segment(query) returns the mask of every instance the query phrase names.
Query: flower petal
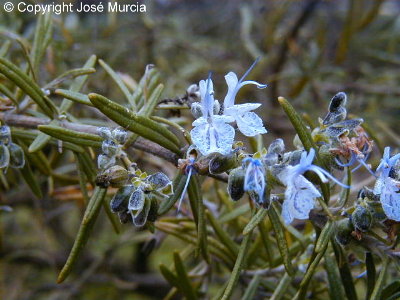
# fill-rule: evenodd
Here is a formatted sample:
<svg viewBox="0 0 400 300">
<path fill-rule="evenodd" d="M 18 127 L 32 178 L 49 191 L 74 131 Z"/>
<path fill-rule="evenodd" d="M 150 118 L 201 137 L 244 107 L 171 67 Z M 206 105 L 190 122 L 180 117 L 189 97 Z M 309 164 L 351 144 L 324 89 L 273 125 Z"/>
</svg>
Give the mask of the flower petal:
<svg viewBox="0 0 400 300">
<path fill-rule="evenodd" d="M 230 107 L 234 105 L 235 98 L 237 93 L 238 79 L 237 75 L 233 72 L 229 72 L 226 76 L 225 74 L 225 80 L 227 84 L 228 88 L 227 94 L 226 95 L 224 99 L 224 108 L 226 108 Z"/>
<path fill-rule="evenodd" d="M 295 177 L 291 183 L 289 183 L 285 192 L 285 202 L 288 207 L 291 216 L 298 219 L 308 219 L 310 210 L 314 208 L 315 203 L 314 199 L 321 196 L 320 192 L 316 189 L 312 183 L 307 180 L 304 176 L 300 175 Z"/>
<path fill-rule="evenodd" d="M 387 217 L 392 220 L 400 222 L 400 186 L 399 188 L 400 182 L 395 181 L 391 178 L 387 177 L 384 181 L 382 187 L 380 196 L 380 200 L 382 204 L 382 207 Z"/>
<path fill-rule="evenodd" d="M 201 125 L 208 124 L 208 122 L 206 118 L 202 117 L 201 117 L 197 119 L 191 124 L 194 126 L 199 126 Z"/>
<path fill-rule="evenodd" d="M 261 106 L 261 103 L 243 103 L 245 104 L 240 104 L 234 105 L 225 109 L 224 112 L 225 115 L 227 115 L 235 117 L 239 115 L 240 116 L 247 112 L 253 111 Z"/>
<path fill-rule="evenodd" d="M 248 112 L 236 120 L 239 130 L 246 136 L 254 136 L 258 134 L 262 134 L 267 133 L 267 130 L 264 128 L 262 120 L 258 116 L 258 115 L 253 112 Z"/>
<path fill-rule="evenodd" d="M 193 128 L 190 134 L 193 142 L 202 154 L 206 155 L 210 153 L 217 152 L 223 154 L 227 154 L 231 152 L 234 138 L 235 132 L 232 126 L 221 121 L 216 121 L 215 124 L 204 124 Z"/>
<path fill-rule="evenodd" d="M 145 200 L 145 195 L 143 191 L 139 188 L 133 192 L 129 200 L 128 207 L 129 210 L 134 211 L 139 211 L 137 212 L 142 211 Z"/>
<path fill-rule="evenodd" d="M 113 197 L 111 201 L 110 202 L 110 206 L 111 210 L 113 213 L 125 211 L 127 208 L 128 199 L 129 199 L 135 188 L 133 185 L 128 185 L 121 187 Z"/>
<path fill-rule="evenodd" d="M 282 206 L 282 210 L 281 214 L 283 219 L 286 224 L 291 224 L 294 219 L 293 215 L 291 213 L 291 203 L 288 202 L 290 201 L 284 201 L 283 205 Z"/>
<path fill-rule="evenodd" d="M 211 73 L 206 81 L 202 80 L 199 83 L 201 97 L 202 101 L 201 101 L 203 117 L 206 118 L 213 115 L 214 99 L 213 95 L 214 93 L 213 87 L 213 83 L 211 79 Z"/>
</svg>

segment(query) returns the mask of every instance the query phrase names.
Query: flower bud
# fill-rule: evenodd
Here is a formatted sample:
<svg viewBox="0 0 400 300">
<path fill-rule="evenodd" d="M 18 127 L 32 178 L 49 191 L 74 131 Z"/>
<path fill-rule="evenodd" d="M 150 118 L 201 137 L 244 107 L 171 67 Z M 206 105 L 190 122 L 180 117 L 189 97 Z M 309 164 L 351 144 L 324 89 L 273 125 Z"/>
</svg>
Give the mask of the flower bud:
<svg viewBox="0 0 400 300">
<path fill-rule="evenodd" d="M 120 128 L 117 128 L 113 130 L 112 134 L 114 139 L 120 144 L 124 144 L 126 142 L 128 134 L 127 131 L 124 130 Z"/>
<path fill-rule="evenodd" d="M 109 140 L 104 140 L 102 144 L 102 149 L 103 153 L 109 155 L 109 156 L 114 155 L 117 153 L 118 149 L 118 145 L 113 141 Z"/>
<path fill-rule="evenodd" d="M 8 166 L 10 162 L 10 154 L 9 150 L 7 146 L 0 142 L 0 169 L 8 167 Z"/>
<path fill-rule="evenodd" d="M 108 155 L 104 154 L 100 154 L 97 161 L 98 163 L 98 168 L 101 169 L 105 169 L 114 165 L 116 162 L 115 156 L 109 157 Z"/>
<path fill-rule="evenodd" d="M 268 154 L 273 153 L 280 154 L 284 152 L 285 151 L 285 147 L 284 142 L 280 137 L 272 142 L 268 148 Z"/>
<path fill-rule="evenodd" d="M 294 150 L 296 151 L 289 152 L 284 154 L 283 161 L 283 162 L 288 164 L 294 166 L 298 164 L 299 164 L 302 152 L 304 151 L 302 150 Z"/>
<path fill-rule="evenodd" d="M 203 115 L 202 111 L 202 107 L 200 103 L 198 102 L 194 102 L 193 104 L 192 102 L 191 108 L 191 112 L 195 119 L 199 118 Z"/>
<path fill-rule="evenodd" d="M 10 166 L 14 168 L 22 168 L 25 164 L 25 160 L 24 153 L 22 149 L 19 145 L 16 144 L 11 142 L 8 146 L 8 147 L 10 154 Z"/>
<path fill-rule="evenodd" d="M 353 238 L 351 234 L 354 229 L 352 222 L 348 219 L 347 218 L 341 220 L 336 223 L 335 234 L 335 239 L 340 245 L 345 246 L 349 244 Z"/>
<path fill-rule="evenodd" d="M 355 228 L 360 231 L 365 232 L 369 230 L 372 224 L 373 220 L 372 215 L 370 211 L 364 207 L 360 205 L 358 205 L 354 211 L 351 216 L 351 220 Z"/>
<path fill-rule="evenodd" d="M 193 84 L 189 86 L 186 91 L 189 96 L 196 99 L 200 100 L 200 95 L 199 86 L 197 84 Z"/>
<path fill-rule="evenodd" d="M 233 153 L 227 155 L 223 155 L 218 153 L 216 153 L 214 157 L 210 160 L 209 165 L 209 170 L 210 174 L 219 174 L 229 170 L 233 168 L 237 165 L 236 155 Z"/>
<path fill-rule="evenodd" d="M 128 202 L 129 199 L 135 188 L 133 185 L 127 185 L 122 187 L 121 187 L 110 201 L 110 205 L 111 211 L 115 213 L 118 212 L 122 212 L 127 210 Z"/>
<path fill-rule="evenodd" d="M 112 135 L 110 129 L 106 127 L 99 127 L 97 130 L 98 135 L 103 138 L 106 139 L 110 139 Z"/>
<path fill-rule="evenodd" d="M 229 175 L 228 178 L 228 192 L 232 200 L 237 201 L 244 195 L 244 183 L 245 171 L 240 167 L 237 168 L 232 170 Z"/>
</svg>

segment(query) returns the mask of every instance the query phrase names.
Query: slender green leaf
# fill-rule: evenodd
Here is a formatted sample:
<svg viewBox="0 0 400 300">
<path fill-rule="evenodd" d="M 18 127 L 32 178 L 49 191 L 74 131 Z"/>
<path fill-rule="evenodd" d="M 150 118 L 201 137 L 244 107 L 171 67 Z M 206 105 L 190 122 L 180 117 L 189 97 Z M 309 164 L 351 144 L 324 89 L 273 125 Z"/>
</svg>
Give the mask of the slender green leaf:
<svg viewBox="0 0 400 300">
<path fill-rule="evenodd" d="M 130 105 L 133 110 L 136 111 L 136 104 L 133 100 L 131 93 L 128 88 L 117 73 L 107 64 L 103 61 L 104 60 L 99 59 L 99 64 L 104 68 L 107 73 L 113 80 L 118 86 L 119 88 L 126 98 Z"/>
<path fill-rule="evenodd" d="M 381 294 L 385 281 L 387 274 L 388 268 L 390 261 L 389 257 L 385 257 L 383 263 L 382 262 L 382 267 L 380 273 L 378 277 L 374 288 L 371 295 L 370 300 L 380 300 L 381 298 Z"/>
<path fill-rule="evenodd" d="M 36 177 L 31 168 L 28 159 L 25 159 L 25 163 L 24 167 L 20 170 L 20 173 L 31 190 L 35 196 L 39 199 L 43 198 L 43 195 Z"/>
<path fill-rule="evenodd" d="M 99 213 L 101 206 L 106 194 L 107 189 L 98 187 L 96 186 L 93 192 L 93 194 L 88 204 L 74 243 L 68 258 L 64 266 L 60 272 L 56 283 L 62 283 L 67 277 L 70 273 L 79 255 L 86 244 L 89 238 L 91 231 Z"/>
<path fill-rule="evenodd" d="M 198 298 L 196 292 L 191 283 L 183 263 L 178 252 L 174 252 L 174 262 L 178 280 L 180 289 L 187 299 L 192 299 L 194 300 Z"/>
<path fill-rule="evenodd" d="M 375 265 L 372 253 L 370 252 L 366 252 L 366 259 L 367 279 L 367 292 L 366 299 L 370 299 L 372 293 L 376 282 L 376 272 Z"/>
<path fill-rule="evenodd" d="M 94 134 L 79 132 L 68 129 L 62 127 L 50 125 L 41 125 L 37 127 L 41 131 L 57 139 L 73 143 L 78 145 L 85 146 L 95 147 L 100 148 L 103 140 L 100 136 Z"/>
<path fill-rule="evenodd" d="M 87 80 L 89 75 L 86 75 L 75 78 L 72 83 L 69 90 L 70 93 L 78 92 L 80 91 Z M 70 99 L 66 97 L 68 99 L 64 99 L 61 104 L 60 108 L 60 112 L 63 113 L 67 112 L 71 106 L 73 102 L 69 101 L 75 99 Z M 83 67 L 84 68 L 92 68 L 96 65 L 97 57 L 94 55 L 92 55 L 86 62 Z"/>
<path fill-rule="evenodd" d="M 287 272 L 290 276 L 293 276 L 295 272 L 294 271 L 291 261 L 290 255 L 289 253 L 289 249 L 285 235 L 285 230 L 280 220 L 279 216 L 277 212 L 275 203 L 272 203 L 270 208 L 268 211 L 268 216 L 269 216 L 272 227 L 275 233 L 275 236 L 277 243 L 279 251 L 281 254 L 285 268 Z"/>
<path fill-rule="evenodd" d="M 240 246 L 238 255 L 233 269 L 226 288 L 223 295 L 222 294 L 221 300 L 226 300 L 230 299 L 231 296 L 238 280 L 240 275 L 241 270 L 243 269 L 244 265 L 246 262 L 246 256 L 248 248 L 249 245 L 251 240 L 252 233 L 251 231 L 248 235 L 244 236 L 244 237 Z"/>
<path fill-rule="evenodd" d="M 250 232 L 265 218 L 268 213 L 268 210 L 261 208 L 252 218 L 246 226 L 243 231 L 243 235 L 247 235 Z"/>
<path fill-rule="evenodd" d="M 74 92 L 70 90 L 60 89 L 56 89 L 53 93 L 55 94 L 63 97 L 74 102 L 75 102 L 90 106 L 94 106 L 93 105 L 90 101 L 87 95 L 78 92 Z M 64 105 L 64 109 L 63 106 L 62 104 L 60 110 L 65 112 L 65 107 L 68 105 Z"/>
<path fill-rule="evenodd" d="M 174 193 L 162 202 L 161 203 L 158 210 L 158 215 L 162 215 L 169 211 L 180 197 L 183 191 L 186 181 L 186 176 L 181 175 L 183 174 L 178 173 L 178 175 L 174 178 L 173 183 L 173 185 Z"/>
<path fill-rule="evenodd" d="M 46 89 L 51 88 L 60 84 L 66 80 L 72 79 L 80 76 L 92 74 L 96 72 L 97 71 L 93 68 L 78 68 L 76 69 L 68 70 L 47 84 L 42 88 Z"/>
<path fill-rule="evenodd" d="M 346 299 L 346 295 L 341 280 L 338 268 L 336 264 L 336 262 L 329 252 L 327 251 L 324 256 L 325 266 L 326 272 L 327 272 L 329 287 L 329 291 L 330 297 L 332 300 L 337 299 Z"/>
<path fill-rule="evenodd" d="M 342 283 L 343 287 L 344 287 L 347 298 L 356 300 L 358 299 L 354 284 L 353 277 L 350 270 L 347 260 L 347 258 L 343 252 L 342 248 L 332 239 L 332 245 L 334 250 L 335 256 L 339 270 Z"/>
<path fill-rule="evenodd" d="M 242 300 L 251 300 L 255 299 L 255 296 L 257 292 L 261 278 L 260 274 L 256 274 L 250 282 L 242 298 Z"/>
<path fill-rule="evenodd" d="M 98 94 L 89 94 L 88 97 L 95 107 L 101 111 L 111 119 L 123 127 L 168 149 L 180 155 L 180 149 L 178 148 L 179 140 L 176 136 L 161 125 L 145 117 L 136 115 L 128 109 Z"/>
<path fill-rule="evenodd" d="M 236 257 L 238 253 L 239 249 L 238 245 L 234 242 L 228 234 L 226 230 L 223 229 L 220 223 L 213 215 L 210 211 L 206 211 L 206 214 L 211 226 L 213 227 L 214 231 L 220 240 L 224 245 L 231 253 L 233 255 Z"/>
</svg>

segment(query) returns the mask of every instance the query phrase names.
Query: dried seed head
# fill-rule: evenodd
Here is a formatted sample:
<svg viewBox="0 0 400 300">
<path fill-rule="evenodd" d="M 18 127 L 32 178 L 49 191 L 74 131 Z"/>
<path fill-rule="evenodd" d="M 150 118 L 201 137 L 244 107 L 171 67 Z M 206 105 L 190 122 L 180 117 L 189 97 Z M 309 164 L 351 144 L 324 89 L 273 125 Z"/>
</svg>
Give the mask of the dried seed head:
<svg viewBox="0 0 400 300">
<path fill-rule="evenodd" d="M 369 230 L 371 226 L 373 221 L 371 213 L 369 210 L 362 206 L 358 205 L 354 211 L 351 216 L 351 220 L 355 228 L 360 231 L 365 232 Z"/>
<path fill-rule="evenodd" d="M 147 217 L 147 221 L 151 222 L 155 222 L 157 219 L 158 215 L 157 211 L 158 212 L 159 205 L 157 199 L 154 197 L 150 197 L 151 204 L 150 207 L 149 212 Z"/>
<path fill-rule="evenodd" d="M 122 224 L 127 224 L 125 223 L 131 222 L 133 221 L 132 216 L 128 210 L 123 210 L 125 211 L 118 212 L 118 216 L 120 221 Z"/>
<path fill-rule="evenodd" d="M 0 144 L 0 169 L 8 167 L 8 166 L 10 162 L 10 153 L 8 148 L 5 144 L 1 143 Z"/>
<path fill-rule="evenodd" d="M 338 110 L 341 106 L 343 109 L 347 102 L 347 95 L 343 92 L 338 92 L 331 100 L 329 106 L 329 110 L 330 112 L 334 112 Z"/>
<path fill-rule="evenodd" d="M 128 171 L 124 168 L 120 166 L 116 165 L 107 169 L 96 178 L 96 185 L 102 186 L 106 186 L 110 185 L 113 187 L 119 187 L 125 184 L 128 178 Z"/>
<path fill-rule="evenodd" d="M 240 199 L 244 194 L 244 185 L 245 171 L 242 167 L 238 167 L 238 168 L 233 169 L 230 173 L 228 177 L 228 192 L 232 200 L 236 201 Z"/>
<path fill-rule="evenodd" d="M 351 234 L 354 230 L 354 228 L 352 222 L 347 218 L 345 219 L 340 220 L 336 223 L 335 234 L 335 239 L 340 245 L 345 246 L 349 244 L 353 238 Z"/>
<path fill-rule="evenodd" d="M 145 225 L 147 221 L 147 220 L 151 205 L 151 202 L 149 198 L 147 197 L 144 198 L 144 202 L 142 208 L 142 209 L 136 212 L 133 217 L 133 224 L 137 227 L 141 227 Z"/>
<path fill-rule="evenodd" d="M 3 125 L 5 126 L 0 126 L 0 142 L 7 144 L 11 138 L 11 134 L 10 127 Z"/>
<path fill-rule="evenodd" d="M 128 185 L 121 187 L 114 196 L 110 202 L 110 205 L 111 211 L 115 213 L 120 212 L 127 211 L 128 201 L 135 188 L 133 185 Z"/>
<path fill-rule="evenodd" d="M 220 174 L 229 170 L 237 166 L 236 154 L 232 153 L 227 155 L 223 155 L 219 153 L 216 153 L 214 157 L 210 160 L 209 165 L 209 172 L 212 174 Z"/>
<path fill-rule="evenodd" d="M 9 165 L 14 168 L 20 168 L 24 167 L 25 163 L 25 159 L 23 150 L 22 149 L 19 145 L 16 144 L 11 142 L 7 147 L 8 147 L 10 154 L 10 160 Z"/>
</svg>

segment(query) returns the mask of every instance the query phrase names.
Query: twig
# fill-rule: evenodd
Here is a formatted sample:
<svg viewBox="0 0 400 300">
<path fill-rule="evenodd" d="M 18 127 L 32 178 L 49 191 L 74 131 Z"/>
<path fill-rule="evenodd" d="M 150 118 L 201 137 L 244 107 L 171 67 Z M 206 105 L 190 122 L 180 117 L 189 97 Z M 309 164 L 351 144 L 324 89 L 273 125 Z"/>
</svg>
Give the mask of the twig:
<svg viewBox="0 0 400 300">
<path fill-rule="evenodd" d="M 141 137 L 138 138 L 130 147 L 143 151 L 161 158 L 177 166 L 179 157 L 174 153 L 155 143 L 145 139 Z M 40 125 L 45 125 L 49 124 L 51 120 L 28 116 L 9 113 L 0 112 L 0 120 L 8 125 L 25 128 L 36 129 Z M 78 124 L 65 121 L 60 121 L 60 124 L 65 128 L 77 131 L 86 133 L 97 134 L 98 127 L 96 126 L 82 124 Z M 227 175 L 223 174 L 215 175 L 209 174 L 208 176 L 212 177 L 223 182 L 227 182 Z"/>
<path fill-rule="evenodd" d="M 178 160 L 178 156 L 172 152 L 162 147 L 157 144 L 140 137 L 130 146 L 132 147 L 154 155 L 158 156 L 171 163 L 177 166 Z M 50 120 L 27 116 L 14 114 L 2 113 L 0 111 L 0 118 L 5 124 L 14 126 L 19 127 L 35 129 L 40 125 L 46 125 L 50 123 Z M 63 127 L 73 130 L 81 132 L 96 134 L 98 127 L 90 125 L 79 124 L 63 121 L 61 123 Z"/>
</svg>

